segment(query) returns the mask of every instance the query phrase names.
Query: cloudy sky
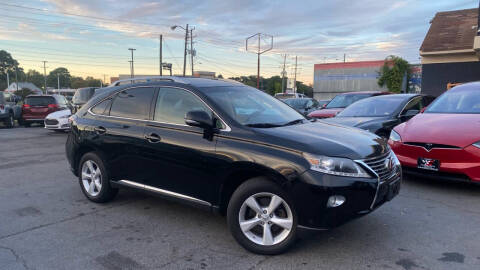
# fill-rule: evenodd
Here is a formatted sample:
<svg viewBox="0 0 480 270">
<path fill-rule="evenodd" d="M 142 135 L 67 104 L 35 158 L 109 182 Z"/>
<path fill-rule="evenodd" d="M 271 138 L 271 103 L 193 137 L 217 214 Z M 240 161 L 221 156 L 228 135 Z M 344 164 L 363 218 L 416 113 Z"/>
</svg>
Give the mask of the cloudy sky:
<svg viewBox="0 0 480 270">
<path fill-rule="evenodd" d="M 372 0 L 338 0 L 334 1 L 304 0 L 289 1 L 273 0 L 175 0 L 154 1 L 142 0 L 132 1 L 110 0 L 35 0 L 13 1 L 0 0 L 0 48 L 9 51 L 25 70 L 35 69 L 43 72 L 43 60 L 47 60 L 47 72 L 59 66 L 67 67 L 73 74 L 79 76 L 91 76 L 102 79 L 129 73 L 130 48 L 135 48 L 135 74 L 158 74 L 159 58 L 159 34 L 164 36 L 164 61 L 173 64 L 175 74 L 181 74 L 183 66 L 183 43 L 184 33 L 181 27 L 172 32 L 170 25 L 194 26 L 195 70 L 214 71 L 227 77 L 256 74 L 256 54 L 246 51 L 245 38 L 259 32 L 273 35 L 273 50 L 262 55 L 261 76 L 280 75 L 283 55 L 287 54 L 287 71 L 290 76 L 293 72 L 294 58 L 298 56 L 298 78 L 310 84 L 313 79 L 313 64 L 318 63 L 343 61 L 344 53 L 347 61 L 378 60 L 392 54 L 402 56 L 412 63 L 419 63 L 418 50 L 429 26 L 429 22 L 436 12 L 478 7 L 478 0 L 404 0 L 400 1 Z M 262 39 L 262 49 L 268 42 Z"/>
</svg>

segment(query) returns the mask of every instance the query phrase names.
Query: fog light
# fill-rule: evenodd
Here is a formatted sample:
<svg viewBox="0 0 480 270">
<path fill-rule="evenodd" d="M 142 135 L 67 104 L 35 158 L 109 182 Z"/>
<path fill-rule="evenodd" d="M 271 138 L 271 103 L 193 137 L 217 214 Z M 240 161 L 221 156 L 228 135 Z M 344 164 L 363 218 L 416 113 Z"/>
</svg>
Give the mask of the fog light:
<svg viewBox="0 0 480 270">
<path fill-rule="evenodd" d="M 337 207 L 343 204 L 346 200 L 347 199 L 343 196 L 339 195 L 332 195 L 334 196 L 330 196 L 327 203 L 327 207 L 331 208 L 333 207 Z"/>
</svg>

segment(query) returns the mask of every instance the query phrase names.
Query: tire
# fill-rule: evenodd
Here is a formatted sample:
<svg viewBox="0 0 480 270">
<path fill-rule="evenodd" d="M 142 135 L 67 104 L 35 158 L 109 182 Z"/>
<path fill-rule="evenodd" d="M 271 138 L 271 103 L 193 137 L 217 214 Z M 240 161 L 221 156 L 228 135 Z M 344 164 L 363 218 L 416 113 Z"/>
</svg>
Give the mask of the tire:
<svg viewBox="0 0 480 270">
<path fill-rule="evenodd" d="M 20 125 L 25 126 L 23 127 L 27 127 L 26 128 L 31 126 L 31 123 L 21 120 L 20 121 Z"/>
<path fill-rule="evenodd" d="M 14 119 L 12 114 L 10 113 L 8 118 L 5 120 L 5 124 L 7 128 L 13 128 L 15 125 Z"/>
<path fill-rule="evenodd" d="M 79 183 L 83 193 L 89 200 L 98 203 L 102 203 L 110 201 L 115 197 L 119 190 L 111 187 L 109 179 L 109 175 L 104 165 L 101 155 L 95 152 L 89 152 L 82 156 L 79 165 L 78 171 Z M 90 175 L 90 177 L 86 177 L 85 174 Z M 92 175 L 92 168 L 95 173 Z"/>
<path fill-rule="evenodd" d="M 227 210 L 227 222 L 232 235 L 238 243 L 246 249 L 256 254 L 273 255 L 279 254 L 284 252 L 295 242 L 297 227 L 297 215 L 292 201 L 289 195 L 275 183 L 266 179 L 261 177 L 257 177 L 249 180 L 242 184 L 235 190 L 229 202 Z M 280 202 L 273 212 L 268 209 L 273 200 L 274 195 L 276 202 Z M 260 207 L 259 211 L 255 211 L 248 205 L 255 205 L 252 201 L 252 197 Z M 271 234 L 264 234 L 267 229 Z M 244 224 L 242 231 L 240 223 Z M 272 235 L 272 237 L 264 237 L 267 235 Z M 276 224 L 283 224 L 282 227 Z M 247 224 L 255 224 L 250 226 Z M 261 214 L 258 214 L 260 210 Z"/>
</svg>

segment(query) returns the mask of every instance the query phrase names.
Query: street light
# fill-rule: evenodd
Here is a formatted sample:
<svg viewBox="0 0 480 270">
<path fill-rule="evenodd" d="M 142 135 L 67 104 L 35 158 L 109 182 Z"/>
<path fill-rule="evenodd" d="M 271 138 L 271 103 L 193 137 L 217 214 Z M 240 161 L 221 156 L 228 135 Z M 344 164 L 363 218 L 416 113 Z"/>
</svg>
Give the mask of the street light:
<svg viewBox="0 0 480 270">
<path fill-rule="evenodd" d="M 184 56 L 184 61 L 183 72 L 183 76 L 185 76 L 186 72 L 186 61 L 187 49 L 188 31 L 188 25 L 187 23 L 186 28 L 182 27 L 183 26 L 175 25 L 171 26 L 171 30 L 173 31 L 174 30 L 178 27 L 179 27 L 185 30 L 185 39 Z"/>
</svg>

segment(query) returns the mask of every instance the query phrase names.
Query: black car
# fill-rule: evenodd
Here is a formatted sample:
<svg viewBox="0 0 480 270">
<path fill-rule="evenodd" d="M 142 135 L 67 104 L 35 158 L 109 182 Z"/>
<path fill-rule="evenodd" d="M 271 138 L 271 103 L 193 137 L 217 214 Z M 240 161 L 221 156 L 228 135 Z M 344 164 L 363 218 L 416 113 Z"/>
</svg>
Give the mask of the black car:
<svg viewBox="0 0 480 270">
<path fill-rule="evenodd" d="M 286 104 L 293 108 L 305 116 L 309 114 L 311 112 L 320 108 L 319 102 L 312 98 L 290 98 L 292 99 L 287 99 L 283 100 Z"/>
<path fill-rule="evenodd" d="M 255 253 L 276 254 L 286 250 L 294 241 L 298 228 L 328 229 L 370 212 L 398 194 L 401 180 L 400 165 L 394 154 L 383 140 L 370 133 L 357 129 L 308 120 L 284 103 L 254 88 L 235 82 L 213 79 L 178 77 L 162 77 L 139 84 L 134 79 L 128 84 L 102 89 L 72 117 L 72 130 L 67 139 L 66 150 L 71 169 L 78 178 L 81 189 L 89 200 L 100 203 L 111 200 L 117 193 L 119 187 L 129 187 L 193 204 L 227 216 L 228 225 L 234 238 L 245 248 Z"/>
<path fill-rule="evenodd" d="M 434 100 L 434 97 L 426 95 L 410 94 L 397 94 L 393 95 L 385 95 L 367 98 L 354 103 L 338 114 L 335 117 L 323 120 L 331 123 L 335 123 L 359 128 L 367 130 L 383 138 L 388 138 L 393 127 L 408 120 L 417 114 Z"/>
</svg>

